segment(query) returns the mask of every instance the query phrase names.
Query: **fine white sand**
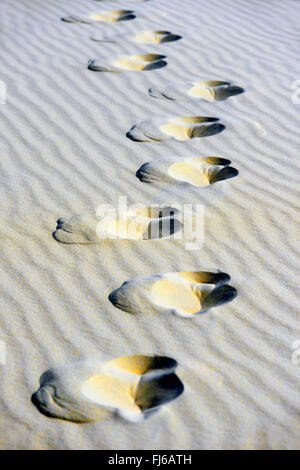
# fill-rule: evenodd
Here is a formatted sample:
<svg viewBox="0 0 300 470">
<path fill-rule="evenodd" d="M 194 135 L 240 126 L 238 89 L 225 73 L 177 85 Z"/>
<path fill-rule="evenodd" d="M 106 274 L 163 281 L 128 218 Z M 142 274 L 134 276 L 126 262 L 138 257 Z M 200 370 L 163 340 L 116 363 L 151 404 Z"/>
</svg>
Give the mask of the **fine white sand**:
<svg viewBox="0 0 300 470">
<path fill-rule="evenodd" d="M 0 339 L 6 346 L 6 365 L 0 365 L 0 448 L 7 449 L 298 449 L 300 428 L 299 367 L 292 358 L 295 342 L 300 339 L 299 316 L 299 151 L 299 106 L 293 82 L 299 79 L 299 27 L 300 3 L 293 0 L 165 0 L 110 2 L 87 0 L 1 0 L 1 78 L 6 87 L 6 104 L 2 104 L 0 218 L 1 284 Z M 101 396 L 101 402 L 136 408 L 125 382 L 126 397 L 107 392 L 116 382 L 112 381 L 104 393 L 99 379 L 91 380 L 84 365 L 96 357 L 107 363 L 118 358 L 138 355 L 166 357 L 177 360 L 176 374 L 185 387 L 183 393 L 147 419 L 137 423 L 111 414 L 101 421 L 81 423 L 44 416 L 31 401 L 42 374 L 55 366 L 72 375 L 72 384 L 80 383 L 76 364 L 81 363 L 88 385 L 84 397 Z M 78 240 L 86 239 L 86 227 L 82 220 L 94 220 L 101 204 L 118 205 L 119 196 L 128 197 L 128 205 L 139 203 L 146 207 L 153 203 L 166 205 L 205 204 L 205 236 L 203 249 L 189 251 L 181 240 L 152 239 L 141 240 L 146 223 L 140 235 L 82 245 Z M 188 288 L 159 285 L 149 301 L 146 287 L 142 283 L 140 311 L 133 314 L 116 307 L 107 297 L 125 282 L 167 273 L 210 271 L 230 274 L 230 285 L 237 290 L 237 298 L 191 318 L 170 314 L 171 309 L 194 313 L 201 309 L 201 295 L 191 297 Z M 213 185 L 198 166 L 193 174 L 192 163 L 209 157 L 228 160 L 218 170 L 230 165 L 240 173 L 222 178 Z M 81 235 L 70 244 L 60 243 L 52 235 L 61 216 L 68 220 L 78 214 L 80 223 L 68 229 Z M 149 163 L 146 183 L 135 174 L 145 163 Z M 109 15 L 110 21 L 93 21 L 108 11 L 128 12 Z M 166 37 L 171 34 L 182 38 L 163 42 L 151 33 Z M 195 116 L 219 119 L 200 122 Z M 92 63 L 101 66 L 97 71 L 87 67 Z M 112 42 L 101 42 L 101 38 L 113 38 Z M 72 22 L 60 21 L 71 16 Z"/>
</svg>

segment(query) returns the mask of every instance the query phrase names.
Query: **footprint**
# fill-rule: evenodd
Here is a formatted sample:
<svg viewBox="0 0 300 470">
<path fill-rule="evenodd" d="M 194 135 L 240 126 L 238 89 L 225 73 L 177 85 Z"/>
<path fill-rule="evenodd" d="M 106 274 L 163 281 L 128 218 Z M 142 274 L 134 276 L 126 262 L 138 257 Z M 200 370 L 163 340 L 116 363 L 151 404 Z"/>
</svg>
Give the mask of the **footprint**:
<svg viewBox="0 0 300 470">
<path fill-rule="evenodd" d="M 140 241 L 138 240 L 161 239 L 168 238 L 175 233 L 180 231 L 182 227 L 182 223 L 176 218 L 176 214 L 179 214 L 179 210 L 169 206 L 152 206 L 146 207 L 137 205 L 137 209 L 133 208 L 123 212 L 113 208 L 105 209 L 94 214 L 87 214 L 74 216 L 68 219 L 62 218 L 57 221 L 57 228 L 53 235 L 57 241 L 68 244 L 96 244 L 108 239 L 112 240 L 119 239 Z"/>
<path fill-rule="evenodd" d="M 150 120 L 144 121 L 132 127 L 129 132 L 126 133 L 127 137 L 134 141 L 144 142 L 159 141 L 173 138 L 179 141 L 185 141 L 192 138 L 207 137 L 219 133 L 225 129 L 224 125 L 218 122 L 219 118 L 211 117 L 194 116 L 190 117 L 166 117 L 156 118 Z"/>
<path fill-rule="evenodd" d="M 67 17 L 61 18 L 62 21 L 72 23 L 80 23 L 91 24 L 99 22 L 113 22 L 129 20 L 136 18 L 134 11 L 130 10 L 114 10 L 101 13 L 92 13 L 84 17 L 80 17 L 73 15 Z"/>
<path fill-rule="evenodd" d="M 177 398 L 183 393 L 184 387 L 182 383 L 175 373 L 177 362 L 173 359 L 167 357 L 138 355 L 129 357 L 123 357 L 106 362 L 94 359 L 56 367 L 47 371 L 40 377 L 40 389 L 32 395 L 32 401 L 41 413 L 49 417 L 58 418 L 75 422 L 86 422 L 99 421 L 107 416 L 116 414 L 132 422 L 140 422 L 147 418 L 162 407 Z"/>
<path fill-rule="evenodd" d="M 135 55 L 129 56 L 125 56 L 115 59 L 108 64 L 103 64 L 101 60 L 90 60 L 88 64 L 88 69 L 95 71 L 106 72 L 112 72 L 135 71 L 147 71 L 161 68 L 166 66 L 168 64 L 164 59 L 167 57 L 163 55 L 153 54 L 149 54 Z"/>
<path fill-rule="evenodd" d="M 164 159 L 156 160 L 143 164 L 137 172 L 136 175 L 142 182 L 149 183 L 187 183 L 199 187 L 205 187 L 226 179 L 232 178 L 238 175 L 238 170 L 229 166 L 232 161 L 217 157 L 205 157 L 207 158 L 193 157 L 182 158 L 178 157 L 170 157 Z"/>
<path fill-rule="evenodd" d="M 149 89 L 149 93 L 152 97 L 159 98 L 163 98 L 177 101 L 191 99 L 203 99 L 210 102 L 219 101 L 223 101 L 233 96 L 239 95 L 244 92 L 244 89 L 238 86 L 233 85 L 229 82 L 217 81 L 200 81 L 198 82 L 194 82 L 172 83 L 160 90 L 160 89 L 153 88 Z"/>
<path fill-rule="evenodd" d="M 121 287 L 114 291 L 109 296 L 109 300 L 118 308 L 124 311 L 134 314 L 142 313 L 142 309 L 154 310 L 160 313 L 172 313 L 178 316 L 186 318 L 193 318 L 206 312 L 210 309 L 231 301 L 236 297 L 237 293 L 236 289 L 228 285 L 230 276 L 225 273 L 219 272 L 215 273 L 211 272 L 181 272 L 177 273 L 166 273 L 145 278 L 141 278 L 125 282 Z"/>
<path fill-rule="evenodd" d="M 93 34 L 90 38 L 94 41 L 101 42 L 110 42 L 115 43 L 120 42 L 126 40 L 126 41 L 142 43 L 147 44 L 161 44 L 181 40 L 182 36 L 174 34 L 168 31 L 142 31 L 135 34 L 121 34 L 110 37 L 102 36 L 97 33 Z"/>
</svg>

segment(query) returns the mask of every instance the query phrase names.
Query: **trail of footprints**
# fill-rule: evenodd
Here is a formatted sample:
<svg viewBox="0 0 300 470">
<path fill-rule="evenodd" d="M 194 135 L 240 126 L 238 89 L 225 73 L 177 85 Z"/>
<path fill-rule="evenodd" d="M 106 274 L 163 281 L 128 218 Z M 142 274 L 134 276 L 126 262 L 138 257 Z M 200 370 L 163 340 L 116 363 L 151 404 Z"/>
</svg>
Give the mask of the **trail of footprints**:
<svg viewBox="0 0 300 470">
<path fill-rule="evenodd" d="M 141 422 L 182 394 L 184 387 L 175 372 L 178 363 L 173 359 L 167 357 L 139 355 L 119 358 L 108 361 L 97 358 L 61 366 L 48 370 L 40 377 L 40 389 L 32 395 L 32 401 L 39 411 L 48 416 L 76 422 L 100 421 L 108 416 L 116 415 L 133 422 Z M 140 314 L 154 311 L 162 315 L 173 314 L 179 317 L 192 319 L 233 300 L 237 294 L 236 288 L 229 286 L 230 276 L 222 272 L 191 272 L 185 271 L 159 274 L 127 281 L 109 295 L 109 301 L 117 308 L 132 314 Z M 97 244 L 105 240 L 142 240 L 167 239 L 183 228 L 179 209 L 171 206 L 137 206 L 119 213 L 112 209 L 103 213 L 78 215 L 59 219 L 53 236 L 59 242 L 69 244 Z M 135 173 L 142 183 L 161 184 L 184 184 L 188 187 L 204 188 L 237 176 L 239 171 L 231 166 L 231 161 L 218 156 L 193 156 L 166 157 L 145 163 Z M 157 142 L 172 138 L 179 141 L 212 136 L 223 131 L 226 127 L 216 117 L 194 116 L 167 116 L 150 119 L 132 127 L 126 137 L 139 142 Z M 198 81 L 169 84 L 160 88 L 150 88 L 149 93 L 152 97 L 177 101 L 183 100 L 202 99 L 212 102 L 225 100 L 245 92 L 241 87 L 225 81 Z M 99 59 L 89 61 L 88 68 L 93 71 L 118 72 L 155 70 L 167 65 L 164 55 L 146 53 L 141 55 L 119 56 L 106 63 Z M 149 31 L 127 34 L 120 34 L 112 37 L 95 34 L 90 39 L 101 42 L 119 42 L 125 40 L 132 43 L 157 44 L 171 43 L 180 40 L 181 36 L 165 30 Z M 131 10 L 112 10 L 105 12 L 99 12 L 80 17 L 72 15 L 61 19 L 66 22 L 88 24 L 118 22 L 136 19 L 136 13 Z"/>
</svg>

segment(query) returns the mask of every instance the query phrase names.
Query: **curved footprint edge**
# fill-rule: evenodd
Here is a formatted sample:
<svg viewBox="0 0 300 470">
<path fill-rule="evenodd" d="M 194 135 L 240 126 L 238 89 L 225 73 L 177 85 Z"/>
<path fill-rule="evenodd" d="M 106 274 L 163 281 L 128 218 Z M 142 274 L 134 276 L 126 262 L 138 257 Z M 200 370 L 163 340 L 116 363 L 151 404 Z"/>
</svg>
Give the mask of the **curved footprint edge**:
<svg viewBox="0 0 300 470">
<path fill-rule="evenodd" d="M 166 273 L 125 281 L 121 286 L 110 293 L 108 297 L 109 301 L 117 308 L 128 313 L 136 315 L 147 313 L 174 314 L 179 317 L 187 318 L 191 319 L 202 315 L 210 310 L 232 301 L 237 297 L 237 289 L 228 284 L 231 278 L 227 273 L 202 271 L 194 272 L 180 272 Z"/>
<path fill-rule="evenodd" d="M 146 419 L 180 396 L 184 390 L 184 385 L 176 374 L 177 362 L 172 358 L 161 356 L 148 356 L 138 355 L 136 356 L 122 357 L 106 362 L 99 360 L 88 360 L 56 367 L 45 372 L 40 379 L 40 387 L 31 397 L 32 402 L 42 414 L 48 417 L 66 420 L 78 423 L 100 421 L 109 416 L 117 415 L 131 422 L 140 422 Z"/>
<path fill-rule="evenodd" d="M 141 182 L 151 184 L 161 183 L 176 184 L 188 184 L 195 187 L 202 188 L 212 185 L 218 182 L 226 180 L 238 176 L 239 172 L 236 168 L 230 166 L 231 162 L 230 160 L 218 157 L 175 157 L 161 159 L 157 159 L 143 164 L 136 172 L 136 176 Z"/>
</svg>

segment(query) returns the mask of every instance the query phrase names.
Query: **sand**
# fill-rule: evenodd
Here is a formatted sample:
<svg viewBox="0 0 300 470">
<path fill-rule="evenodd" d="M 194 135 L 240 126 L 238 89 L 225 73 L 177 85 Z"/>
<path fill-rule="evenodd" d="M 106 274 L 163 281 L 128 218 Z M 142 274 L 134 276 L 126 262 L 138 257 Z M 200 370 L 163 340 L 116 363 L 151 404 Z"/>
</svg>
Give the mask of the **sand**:
<svg viewBox="0 0 300 470">
<path fill-rule="evenodd" d="M 0 241 L 1 263 L 0 351 L 6 350 L 6 363 L 0 366 L 0 448 L 5 449 L 299 449 L 300 428 L 299 365 L 297 349 L 300 339 L 299 316 L 299 196 L 300 164 L 298 159 L 299 135 L 298 51 L 300 3 L 293 0 L 196 0 L 163 0 L 114 2 L 41 0 L 1 0 L 2 43 L 1 92 L 6 88 L 6 104 L 2 104 Z M 106 362 L 135 355 L 166 356 L 177 361 L 176 374 L 185 387 L 183 393 L 147 419 L 137 423 L 112 414 L 97 422 L 79 423 L 44 416 L 31 401 L 32 394 L 38 389 L 40 376 L 51 368 L 91 361 L 95 356 Z M 120 196 L 127 197 L 128 206 L 138 203 L 146 207 L 153 203 L 174 206 L 186 204 L 205 205 L 205 235 L 202 249 L 188 250 L 182 240 L 149 239 L 140 241 L 129 239 L 104 240 L 99 244 L 59 243 L 52 235 L 59 219 L 85 215 L 91 221 L 103 204 L 117 206 Z M 142 298 L 138 315 L 115 307 L 108 297 L 126 281 L 167 273 L 203 271 L 229 273 L 230 283 L 237 291 L 237 298 L 192 319 L 145 307 Z M 168 166 L 163 166 L 164 181 L 142 182 L 135 174 L 143 164 L 172 158 L 186 159 L 216 157 L 230 161 L 239 174 L 206 186 L 183 175 L 179 167 L 168 174 Z M 161 31 L 181 36 L 180 40 L 165 42 L 143 33 Z M 87 69 L 91 60 L 105 66 L 122 62 L 113 73 Z M 123 10 L 135 12 L 108 16 L 110 21 L 90 21 L 90 15 Z M 158 67 L 150 67 L 131 57 L 151 57 L 165 57 Z M 175 120 L 179 118 L 211 117 L 219 120 L 202 124 Z M 135 127 L 148 141 L 133 141 L 127 133 Z M 122 39 L 103 43 L 90 38 L 118 38 Z M 97 379 L 87 393 L 98 393 Z M 69 17 L 85 20 L 72 22 L 60 21 Z M 198 298 L 193 298 L 190 310 L 195 311 Z M 173 297 L 165 290 L 169 307 Z M 162 132 L 161 125 L 174 126 Z"/>
</svg>

